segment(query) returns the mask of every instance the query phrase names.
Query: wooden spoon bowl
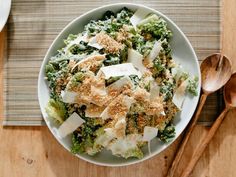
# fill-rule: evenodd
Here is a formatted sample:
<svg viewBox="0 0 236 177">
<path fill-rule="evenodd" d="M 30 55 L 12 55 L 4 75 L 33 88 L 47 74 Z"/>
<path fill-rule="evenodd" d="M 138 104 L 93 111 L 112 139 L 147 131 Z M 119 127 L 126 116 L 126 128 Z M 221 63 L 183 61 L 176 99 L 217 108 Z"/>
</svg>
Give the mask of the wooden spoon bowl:
<svg viewBox="0 0 236 177">
<path fill-rule="evenodd" d="M 226 84 L 226 83 L 229 79 L 231 75 L 231 63 L 229 59 L 225 56 L 221 56 L 221 54 L 217 53 L 210 56 L 209 56 L 202 62 L 201 66 L 202 82 L 202 86 L 203 92 L 207 93 L 211 93 L 219 89 L 224 85 Z"/>
</svg>

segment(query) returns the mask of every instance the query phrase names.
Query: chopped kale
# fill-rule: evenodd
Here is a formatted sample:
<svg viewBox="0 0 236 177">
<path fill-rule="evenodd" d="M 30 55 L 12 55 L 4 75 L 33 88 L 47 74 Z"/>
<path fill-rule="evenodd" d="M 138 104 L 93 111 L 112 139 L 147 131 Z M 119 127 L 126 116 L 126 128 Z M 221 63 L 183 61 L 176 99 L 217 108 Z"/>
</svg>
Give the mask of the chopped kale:
<svg viewBox="0 0 236 177">
<path fill-rule="evenodd" d="M 77 35 L 71 34 L 70 33 L 66 40 L 64 40 L 64 43 L 67 45 L 72 41 L 76 39 L 77 37 Z"/>
<path fill-rule="evenodd" d="M 127 61 L 128 57 L 128 47 L 126 46 L 121 50 L 120 55 L 120 62 L 122 63 Z"/>
<path fill-rule="evenodd" d="M 71 79 L 68 85 L 70 89 L 78 86 L 81 84 L 84 78 L 85 77 L 83 72 L 77 72 Z"/>
<path fill-rule="evenodd" d="M 157 58 L 153 60 L 153 66 L 155 73 L 156 76 L 158 76 L 161 72 L 165 70 L 165 68 L 161 62 L 160 58 L 158 56 Z"/>
<path fill-rule="evenodd" d="M 171 51 L 171 48 L 169 43 L 165 40 L 163 40 L 161 44 L 161 45 L 165 52 L 165 55 L 169 55 Z"/>
<path fill-rule="evenodd" d="M 175 128 L 173 124 L 168 124 L 162 132 L 161 130 L 158 134 L 158 138 L 159 137 L 161 141 L 165 142 L 165 143 L 170 141 L 174 138 L 176 133 L 175 132 Z"/>
<path fill-rule="evenodd" d="M 79 41 L 81 42 L 78 44 L 73 44 L 69 49 L 69 50 L 73 55 L 84 54 L 90 54 L 95 51 L 97 50 L 97 49 L 88 45 L 89 44 L 83 41 Z"/>
<path fill-rule="evenodd" d="M 75 131 L 72 136 L 72 143 L 71 152 L 74 154 L 81 153 L 85 152 L 85 148 L 82 143 L 83 139 L 82 141 L 82 137 L 81 137 L 77 134 L 79 133 Z"/>
<path fill-rule="evenodd" d="M 105 12 L 101 20 L 107 20 L 115 16 L 114 12 L 113 12 L 109 10 Z"/>
<path fill-rule="evenodd" d="M 118 76 L 114 77 L 110 77 L 109 79 L 105 80 L 105 85 L 108 86 L 121 78 L 123 76 Z"/>
<path fill-rule="evenodd" d="M 129 76 L 135 87 L 138 85 L 140 80 L 138 76 L 136 75 L 131 75 Z"/>
<path fill-rule="evenodd" d="M 167 23 L 161 18 L 160 18 L 154 14 L 155 15 L 152 15 L 142 23 L 142 21 L 138 26 L 138 28 L 141 34 L 146 34 L 146 33 L 150 34 L 158 40 L 160 39 L 162 40 L 166 39 L 168 41 L 172 35 L 171 31 L 167 28 Z"/>
<path fill-rule="evenodd" d="M 54 61 L 56 60 L 51 60 L 46 66 L 45 68 L 46 78 L 49 83 L 49 87 L 51 91 L 56 93 L 57 83 L 57 81 L 65 79 L 67 77 L 69 68 L 68 67 L 68 61 L 66 60 L 62 60 Z M 62 89 L 66 86 L 64 85 L 60 85 L 61 89 Z"/>
<path fill-rule="evenodd" d="M 103 61 L 103 64 L 106 66 L 120 64 L 121 60 L 120 62 L 120 58 L 118 54 L 107 54 L 106 56 L 106 60 Z"/>
<path fill-rule="evenodd" d="M 130 24 L 130 17 L 131 17 L 133 13 L 129 10 L 127 8 L 123 8 L 120 12 L 117 13 L 116 17 L 112 16 L 114 15 L 113 12 L 109 11 L 106 13 L 102 19 L 97 21 L 93 20 L 85 26 L 85 31 L 86 31 L 91 35 L 93 36 L 102 31 L 106 32 L 107 33 L 112 36 L 114 35 L 114 32 L 118 32 L 121 27 L 125 24 Z M 107 17 L 111 16 L 110 17 L 110 18 Z"/>
<path fill-rule="evenodd" d="M 197 96 L 197 94 L 198 80 L 199 80 L 198 77 L 193 77 L 195 78 L 191 79 L 188 80 L 187 91 L 193 95 L 193 96 Z"/>
<path fill-rule="evenodd" d="M 160 88 L 160 93 L 164 96 L 164 100 L 166 101 L 172 98 L 173 96 L 173 84 L 169 82 L 167 82 L 163 83 L 163 84 Z"/>
</svg>

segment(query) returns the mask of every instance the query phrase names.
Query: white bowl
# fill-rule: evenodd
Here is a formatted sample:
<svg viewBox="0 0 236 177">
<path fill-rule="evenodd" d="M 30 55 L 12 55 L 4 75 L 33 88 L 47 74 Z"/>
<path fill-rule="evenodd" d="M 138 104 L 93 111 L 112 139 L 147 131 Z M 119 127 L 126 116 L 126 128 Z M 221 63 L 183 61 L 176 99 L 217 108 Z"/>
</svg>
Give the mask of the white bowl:
<svg viewBox="0 0 236 177">
<path fill-rule="evenodd" d="M 55 55 L 58 49 L 62 48 L 64 45 L 63 40 L 70 34 L 76 34 L 82 31 L 85 25 L 92 19 L 97 19 L 101 18 L 104 13 L 108 10 L 115 12 L 119 11 L 121 8 L 126 7 L 134 11 L 140 8 L 151 13 L 154 13 L 160 16 L 167 21 L 168 27 L 173 33 L 173 37 L 170 42 L 172 49 L 172 55 L 174 59 L 179 63 L 191 74 L 199 77 L 198 94 L 196 97 L 188 96 L 186 98 L 183 106 L 183 110 L 176 116 L 174 120 L 174 124 L 176 127 L 176 136 L 171 142 L 167 143 L 162 143 L 156 137 L 151 143 L 151 149 L 152 153 L 149 155 L 147 147 L 143 147 L 144 158 L 140 159 L 133 158 L 127 159 L 122 158 L 113 156 L 110 151 L 105 150 L 98 154 L 94 156 L 90 156 L 85 154 L 81 154 L 75 155 L 78 157 L 89 162 L 99 165 L 108 166 L 123 166 L 132 164 L 143 161 L 152 157 L 163 151 L 165 149 L 178 137 L 185 128 L 190 120 L 194 112 L 198 102 L 200 91 L 200 87 L 201 79 L 199 66 L 197 58 L 195 53 L 190 43 L 182 31 L 178 28 L 176 24 L 167 17 L 161 13 L 155 10 L 142 5 L 126 3 L 120 3 L 100 7 L 90 11 L 82 15 L 71 22 L 66 26 L 56 38 L 48 50 L 41 67 L 38 80 L 38 97 L 41 111 L 45 121 L 48 127 L 54 136 L 61 145 L 69 151 L 70 151 L 71 141 L 71 137 L 67 137 L 63 139 L 59 138 L 56 133 L 56 128 L 59 126 L 55 124 L 53 120 L 49 119 L 45 111 L 45 108 L 49 99 L 49 91 L 47 83 L 44 78 L 45 76 L 45 66 L 49 60 L 51 56 Z"/>
</svg>

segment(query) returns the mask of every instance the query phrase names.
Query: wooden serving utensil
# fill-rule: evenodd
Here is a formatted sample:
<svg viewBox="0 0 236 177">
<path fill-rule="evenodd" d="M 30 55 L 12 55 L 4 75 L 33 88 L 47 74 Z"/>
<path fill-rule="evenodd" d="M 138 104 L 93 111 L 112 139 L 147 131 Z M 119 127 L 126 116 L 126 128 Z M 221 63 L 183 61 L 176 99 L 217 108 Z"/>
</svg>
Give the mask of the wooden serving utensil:
<svg viewBox="0 0 236 177">
<path fill-rule="evenodd" d="M 193 154 L 192 158 L 185 169 L 184 170 L 181 176 L 182 177 L 188 177 L 192 171 L 194 167 L 198 161 L 205 149 L 215 134 L 217 130 L 221 124 L 224 119 L 226 114 L 230 109 L 235 108 L 236 108 L 236 73 L 234 73 L 231 77 L 229 81 L 227 83 L 224 88 L 224 99 L 226 107 L 225 108 L 216 120 L 212 126 L 201 144 L 197 147 L 195 152 Z"/>
<path fill-rule="evenodd" d="M 202 93 L 198 107 L 194 116 L 191 120 L 186 129 L 182 141 L 170 168 L 168 172 L 167 177 L 174 177 L 180 161 L 188 141 L 193 130 L 196 124 L 202 110 L 204 104 L 208 95 L 216 91 L 226 84 L 226 82 L 230 79 L 231 73 L 231 63 L 229 59 L 225 56 L 218 53 L 217 53 L 207 57 L 202 63 L 200 69 L 201 67 L 202 87 Z"/>
</svg>

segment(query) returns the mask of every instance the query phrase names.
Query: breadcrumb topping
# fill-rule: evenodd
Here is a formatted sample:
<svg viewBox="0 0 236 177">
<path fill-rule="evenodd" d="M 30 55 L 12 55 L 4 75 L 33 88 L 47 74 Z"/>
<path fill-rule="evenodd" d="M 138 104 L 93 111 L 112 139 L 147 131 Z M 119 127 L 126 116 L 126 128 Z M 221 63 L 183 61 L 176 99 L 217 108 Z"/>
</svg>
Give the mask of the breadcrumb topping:
<svg viewBox="0 0 236 177">
<path fill-rule="evenodd" d="M 123 47 L 123 45 L 112 38 L 108 35 L 103 33 L 100 33 L 96 35 L 96 39 L 98 44 L 105 48 L 105 50 L 109 53 L 118 53 Z"/>
<path fill-rule="evenodd" d="M 96 72 L 99 66 L 101 66 L 102 63 L 106 57 L 104 56 L 106 55 L 95 55 L 91 56 L 88 56 L 90 57 L 86 58 L 80 62 L 79 62 L 75 65 L 73 66 L 72 70 L 73 70 L 77 67 L 79 69 L 85 70 L 89 70 L 93 72 Z"/>
</svg>

